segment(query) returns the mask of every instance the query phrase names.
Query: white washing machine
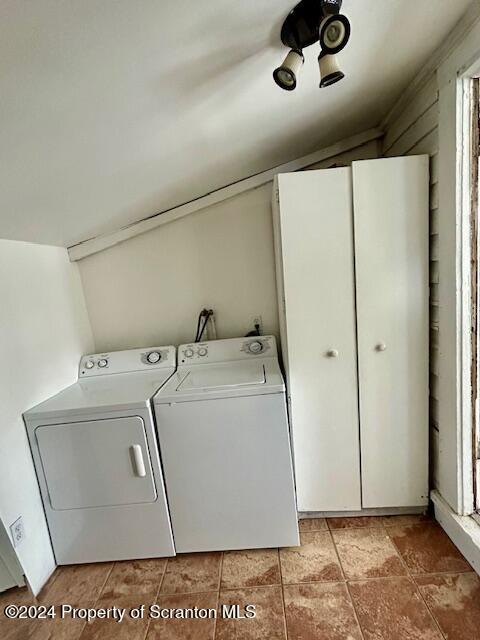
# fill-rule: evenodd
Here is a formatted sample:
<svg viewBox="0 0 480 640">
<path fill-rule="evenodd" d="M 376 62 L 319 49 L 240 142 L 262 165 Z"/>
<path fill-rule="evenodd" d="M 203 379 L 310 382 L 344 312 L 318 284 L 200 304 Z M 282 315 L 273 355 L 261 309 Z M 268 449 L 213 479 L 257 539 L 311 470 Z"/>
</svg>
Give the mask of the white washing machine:
<svg viewBox="0 0 480 640">
<path fill-rule="evenodd" d="M 24 417 L 57 564 L 84 563 L 175 555 L 151 401 L 153 395 L 174 373 L 176 366 L 176 354 L 174 346 L 84 356 L 80 362 L 78 382 L 25 413 Z"/>
<path fill-rule="evenodd" d="M 279 366 L 275 338 L 266 337 L 223 340 L 181 346 L 178 350 L 178 370 L 154 397 L 154 404 L 176 550 L 180 552 L 188 552 L 292 546 L 299 545 L 299 538 L 284 383 Z"/>
</svg>

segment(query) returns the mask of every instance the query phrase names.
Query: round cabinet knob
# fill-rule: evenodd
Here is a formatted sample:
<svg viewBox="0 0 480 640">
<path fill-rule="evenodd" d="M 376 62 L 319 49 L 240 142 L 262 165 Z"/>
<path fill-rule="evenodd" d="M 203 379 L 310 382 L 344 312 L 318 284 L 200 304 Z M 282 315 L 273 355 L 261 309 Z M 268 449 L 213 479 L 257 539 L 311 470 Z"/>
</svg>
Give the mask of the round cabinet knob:
<svg viewBox="0 0 480 640">
<path fill-rule="evenodd" d="M 147 359 L 148 364 L 154 364 L 158 363 L 161 359 L 161 355 L 159 352 L 155 351 L 148 353 L 146 360 Z"/>
<path fill-rule="evenodd" d="M 198 350 L 198 355 L 201 357 L 203 357 L 207 355 L 207 349 L 203 347 Z"/>
<path fill-rule="evenodd" d="M 105 359 L 100 359 L 98 362 L 98 367 L 103 368 L 107 367 L 108 363 L 109 362 Z"/>
<path fill-rule="evenodd" d="M 338 350 L 334 349 L 327 351 L 327 357 L 332 358 L 337 358 L 339 354 Z"/>
<path fill-rule="evenodd" d="M 194 352 L 193 349 L 189 348 L 184 351 L 184 356 L 188 358 L 190 358 L 194 356 Z"/>
<path fill-rule="evenodd" d="M 387 349 L 386 344 L 382 343 L 378 343 L 375 348 L 377 352 L 383 352 Z"/>
<path fill-rule="evenodd" d="M 90 360 L 85 363 L 85 368 L 88 369 L 92 369 L 94 367 L 94 363 L 95 364 L 93 360 Z"/>
<path fill-rule="evenodd" d="M 259 341 L 254 341 L 248 345 L 248 349 L 250 353 L 254 354 L 258 354 L 262 352 L 263 350 L 263 344 Z"/>
</svg>

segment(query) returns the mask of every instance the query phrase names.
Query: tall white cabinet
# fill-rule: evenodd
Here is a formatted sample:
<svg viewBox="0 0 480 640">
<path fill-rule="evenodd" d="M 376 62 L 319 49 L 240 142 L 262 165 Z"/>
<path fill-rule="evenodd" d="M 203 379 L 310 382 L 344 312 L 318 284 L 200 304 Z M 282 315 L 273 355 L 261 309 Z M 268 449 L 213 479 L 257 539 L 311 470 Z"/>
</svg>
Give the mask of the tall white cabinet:
<svg viewBox="0 0 480 640">
<path fill-rule="evenodd" d="M 358 511 L 372 508 L 423 507 L 428 500 L 428 159 L 427 155 L 353 162 L 352 167 L 277 175 L 273 200 L 277 278 L 283 358 L 286 370 L 299 511 Z"/>
</svg>

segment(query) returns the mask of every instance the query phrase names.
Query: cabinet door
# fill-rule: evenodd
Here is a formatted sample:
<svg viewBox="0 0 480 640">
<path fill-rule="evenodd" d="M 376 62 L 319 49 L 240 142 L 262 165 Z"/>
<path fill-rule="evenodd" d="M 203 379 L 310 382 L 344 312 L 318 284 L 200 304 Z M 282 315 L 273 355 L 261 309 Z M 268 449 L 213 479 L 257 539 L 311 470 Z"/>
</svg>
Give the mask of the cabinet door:
<svg viewBox="0 0 480 640">
<path fill-rule="evenodd" d="M 355 162 L 353 168 L 359 372 L 362 479 L 362 502 L 364 508 L 418 506 L 427 504 L 428 494 L 428 187 L 428 156 L 407 157 Z"/>
<path fill-rule="evenodd" d="M 357 510 L 361 507 L 356 346 L 355 330 L 351 169 L 343 168 L 278 175 L 277 180 L 278 198 L 274 197 L 274 213 L 283 351 L 287 374 L 298 505 L 299 511 L 330 511 Z"/>
</svg>

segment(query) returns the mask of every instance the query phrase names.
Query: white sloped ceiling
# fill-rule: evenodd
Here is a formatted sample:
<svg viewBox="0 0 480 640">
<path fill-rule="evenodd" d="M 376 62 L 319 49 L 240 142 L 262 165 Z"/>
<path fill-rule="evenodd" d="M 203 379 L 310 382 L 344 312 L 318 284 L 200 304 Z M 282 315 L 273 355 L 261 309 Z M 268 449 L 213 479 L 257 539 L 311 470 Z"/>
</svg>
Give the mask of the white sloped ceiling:
<svg viewBox="0 0 480 640">
<path fill-rule="evenodd" d="M 279 39 L 280 25 L 293 3 L 285 0 L 84 0 L 76 2 L 3 0 L 0 9 L 0 237 L 67 246 L 122 226 L 310 152 L 377 124 L 466 9 L 469 0 L 344 0 L 344 11 L 352 22 L 352 39 L 340 59 L 347 79 L 323 91 L 318 88 L 317 45 L 306 50 L 306 63 L 295 92 L 283 92 L 273 83 L 272 72 L 286 52 Z"/>
</svg>

